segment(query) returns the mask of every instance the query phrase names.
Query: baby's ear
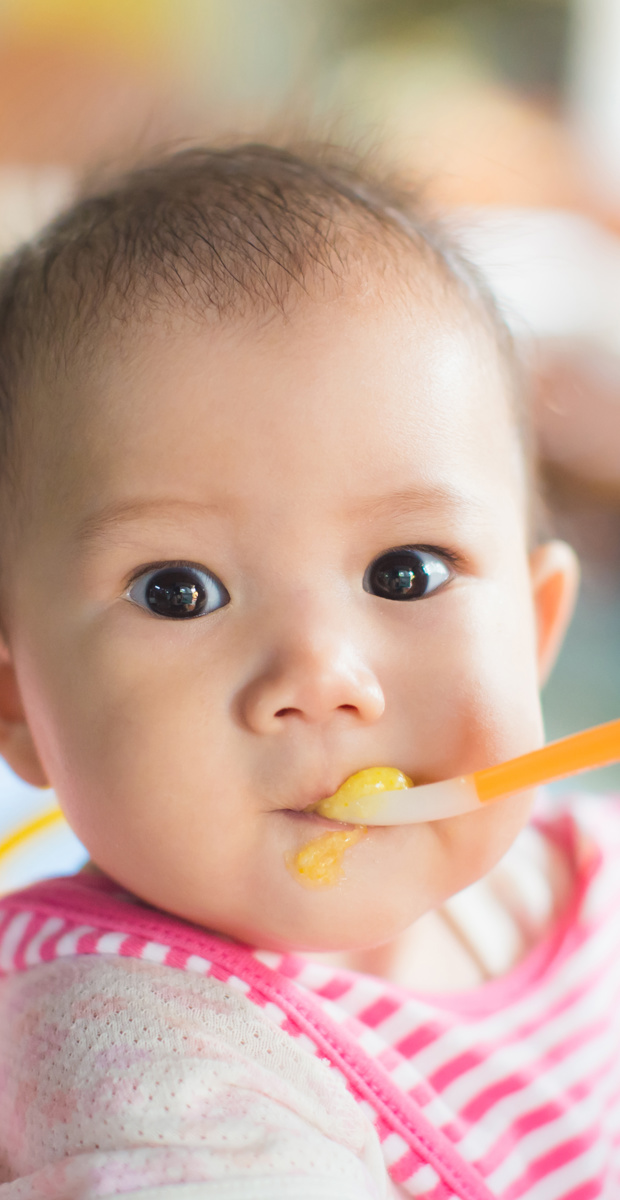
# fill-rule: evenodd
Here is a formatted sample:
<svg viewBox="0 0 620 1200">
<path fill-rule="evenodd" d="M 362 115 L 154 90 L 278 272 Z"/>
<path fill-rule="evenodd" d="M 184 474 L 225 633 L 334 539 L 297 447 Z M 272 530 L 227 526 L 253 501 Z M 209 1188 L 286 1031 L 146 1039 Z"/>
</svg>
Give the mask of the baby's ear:
<svg viewBox="0 0 620 1200">
<path fill-rule="evenodd" d="M 23 708 L 14 668 L 8 650 L 0 638 L 0 754 L 14 771 L 26 782 L 37 787 L 49 787 L 50 785 L 33 741 Z"/>
<path fill-rule="evenodd" d="M 539 678 L 542 686 L 550 673 L 560 648 L 573 612 L 579 584 L 579 564 L 575 553 L 567 543 L 554 539 L 537 547 L 530 555 L 530 569 L 535 612 L 537 621 Z"/>
</svg>

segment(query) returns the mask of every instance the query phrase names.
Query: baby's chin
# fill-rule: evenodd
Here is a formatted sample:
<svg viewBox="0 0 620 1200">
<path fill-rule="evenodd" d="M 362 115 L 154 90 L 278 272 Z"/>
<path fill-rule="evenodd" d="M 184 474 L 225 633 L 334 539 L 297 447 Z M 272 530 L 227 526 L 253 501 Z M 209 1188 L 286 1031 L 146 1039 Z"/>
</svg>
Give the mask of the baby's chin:
<svg viewBox="0 0 620 1200">
<path fill-rule="evenodd" d="M 394 940 L 427 912 L 440 906 L 451 896 L 487 874 L 508 849 L 528 818 L 532 801 L 531 792 L 499 802 L 487 810 L 437 822 L 399 827 L 369 829 L 361 836 L 345 845 L 335 877 L 306 877 L 299 871 L 298 856 L 289 857 L 270 877 L 256 878 L 257 896 L 248 920 L 233 921 L 224 932 L 242 941 L 271 950 L 327 952 L 365 950 Z M 329 838 L 330 833 L 352 829 L 323 822 L 310 839 L 310 844 Z"/>
<path fill-rule="evenodd" d="M 297 868 L 294 854 L 287 854 L 254 877 L 252 897 L 247 895 L 231 910 L 210 921 L 207 914 L 184 914 L 236 940 L 270 950 L 327 952 L 361 950 L 387 942 L 395 938 L 427 911 L 445 900 L 446 879 L 440 887 L 442 847 L 435 830 L 428 825 L 405 830 L 377 828 L 362 835 L 345 849 L 338 875 L 325 881 L 305 877 Z M 331 835 L 322 822 L 316 839 Z"/>
<path fill-rule="evenodd" d="M 492 804 L 486 809 L 447 820 L 408 826 L 358 828 L 300 813 L 272 812 L 261 823 L 256 837 L 223 869 L 221 854 L 204 862 L 195 857 L 196 847 L 189 846 L 176 871 L 151 869 L 137 872 L 135 856 L 128 856 L 124 872 L 99 861 L 99 867 L 142 900 L 214 933 L 272 951 L 357 952 L 393 941 L 423 915 L 487 873 L 504 854 L 528 818 L 532 797 L 527 794 Z M 318 845 L 318 857 L 304 851 Z M 327 840 L 327 861 L 324 852 L 323 839 Z"/>
</svg>

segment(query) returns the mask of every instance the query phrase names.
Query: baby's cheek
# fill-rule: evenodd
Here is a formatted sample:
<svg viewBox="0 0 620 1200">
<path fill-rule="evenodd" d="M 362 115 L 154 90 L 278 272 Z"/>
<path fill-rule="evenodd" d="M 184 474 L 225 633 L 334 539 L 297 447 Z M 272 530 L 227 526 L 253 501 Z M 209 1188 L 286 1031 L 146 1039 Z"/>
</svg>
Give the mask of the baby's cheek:
<svg viewBox="0 0 620 1200">
<path fill-rule="evenodd" d="M 441 843 L 441 864 L 445 874 L 446 897 L 461 890 L 488 873 L 508 850 L 529 819 L 536 792 L 531 791 L 496 801 L 476 811 L 435 823 L 435 828 Z"/>
</svg>

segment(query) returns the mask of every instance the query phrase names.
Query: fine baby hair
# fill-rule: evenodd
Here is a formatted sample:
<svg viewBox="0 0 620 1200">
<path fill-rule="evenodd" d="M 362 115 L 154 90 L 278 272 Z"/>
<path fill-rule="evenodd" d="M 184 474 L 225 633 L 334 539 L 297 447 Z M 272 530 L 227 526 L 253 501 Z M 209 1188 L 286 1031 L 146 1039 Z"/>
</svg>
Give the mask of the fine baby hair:
<svg viewBox="0 0 620 1200">
<path fill-rule="evenodd" d="M 410 257 L 463 299 L 492 329 L 512 377 L 522 435 L 526 437 L 521 375 L 510 333 L 483 279 L 412 187 L 374 172 L 362 160 L 334 146 L 306 145 L 300 152 L 263 144 L 239 144 L 224 148 L 187 148 L 113 177 L 104 177 L 36 239 L 7 258 L 0 273 L 0 396 L 5 453 L 18 401 L 38 371 L 48 372 L 100 338 L 110 324 L 161 316 L 176 306 L 201 318 L 211 311 L 221 318 L 286 311 L 326 277 L 341 279 L 361 264 L 387 259 L 408 277 Z M 3 478 L 11 477 L 11 459 L 4 462 Z"/>
<path fill-rule="evenodd" d="M 91 862 L 74 877 L 47 880 L 0 898 L 0 1200 L 63 1200 L 129 1194 L 149 1200 L 367 1200 L 412 1195 L 428 1200 L 580 1200 L 608 1193 L 619 1173 L 618 1062 L 620 970 L 617 863 L 620 824 L 612 801 L 567 800 L 531 819 L 533 787 L 456 816 L 388 827 L 354 825 L 320 807 L 359 774 L 389 787 L 423 786 L 477 773 L 538 749 L 544 740 L 539 694 L 570 616 L 578 572 L 569 547 L 535 536 L 528 406 L 511 337 L 486 286 L 418 195 L 335 148 L 247 144 L 181 150 L 98 182 L 0 270 L 1 547 L 0 751 L 22 778 L 53 790 Z"/>
</svg>

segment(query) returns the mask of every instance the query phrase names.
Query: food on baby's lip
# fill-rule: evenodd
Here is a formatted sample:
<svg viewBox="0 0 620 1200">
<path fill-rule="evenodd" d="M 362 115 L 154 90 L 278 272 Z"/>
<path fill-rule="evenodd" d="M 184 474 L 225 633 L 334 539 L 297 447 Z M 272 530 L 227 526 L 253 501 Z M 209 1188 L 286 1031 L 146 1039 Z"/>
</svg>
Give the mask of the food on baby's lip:
<svg viewBox="0 0 620 1200">
<path fill-rule="evenodd" d="M 305 886 L 317 889 L 334 886 L 343 876 L 342 860 L 346 850 L 361 840 L 366 835 L 366 830 L 362 825 L 352 829 L 345 829 L 330 831 L 304 845 L 298 853 L 289 860 L 288 866 L 295 878 Z"/>
<path fill-rule="evenodd" d="M 334 794 L 323 799 L 310 810 L 324 817 L 345 822 L 352 821 L 363 821 L 381 809 L 381 793 L 414 787 L 413 781 L 400 770 L 390 767 L 375 767 L 362 770 L 348 777 L 340 786 Z"/>
</svg>

